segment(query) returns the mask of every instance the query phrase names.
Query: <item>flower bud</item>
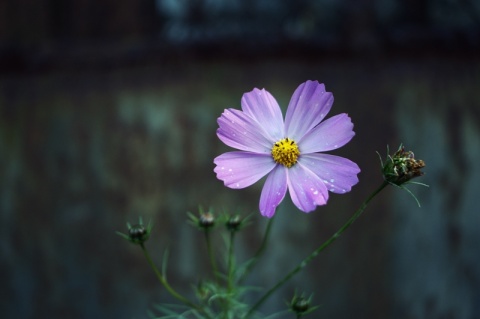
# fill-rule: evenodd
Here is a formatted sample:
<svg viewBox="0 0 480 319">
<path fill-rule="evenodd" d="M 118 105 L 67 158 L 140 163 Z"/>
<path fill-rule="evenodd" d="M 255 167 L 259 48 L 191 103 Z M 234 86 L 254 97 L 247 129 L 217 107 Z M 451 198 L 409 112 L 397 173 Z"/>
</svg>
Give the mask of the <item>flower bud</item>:
<svg viewBox="0 0 480 319">
<path fill-rule="evenodd" d="M 291 309 L 298 315 L 303 314 L 308 311 L 310 307 L 310 303 L 309 300 L 308 300 L 303 297 L 294 297 L 291 304 Z"/>
<path fill-rule="evenodd" d="M 139 224 L 135 224 L 129 228 L 128 234 L 130 242 L 137 244 L 141 244 L 148 240 L 150 233 L 146 227 L 143 226 L 145 225 Z"/>
<path fill-rule="evenodd" d="M 382 172 L 385 180 L 390 183 L 399 186 L 407 182 L 416 177 L 422 176 L 424 174 L 421 170 L 425 165 L 424 161 L 415 159 L 413 151 L 406 151 L 402 145 L 399 148 L 392 156 L 388 155 L 384 163 L 382 160 Z"/>
<path fill-rule="evenodd" d="M 213 214 L 209 212 L 205 212 L 207 213 L 201 213 L 199 218 L 198 221 L 198 226 L 205 229 L 213 227 L 215 223 L 215 218 Z"/>
<path fill-rule="evenodd" d="M 312 295 L 311 295 L 307 298 L 305 297 L 303 293 L 299 296 L 296 291 L 292 299 L 288 305 L 290 310 L 296 314 L 297 318 L 304 317 L 302 316 L 311 313 L 316 310 L 316 309 L 320 307 L 317 305 L 313 306 L 311 305 Z"/>
<path fill-rule="evenodd" d="M 212 210 L 209 210 L 205 212 L 202 207 L 201 208 L 200 206 L 198 215 L 188 212 L 187 211 L 189 225 L 190 224 L 198 229 L 203 231 L 207 231 L 214 227 L 215 225 L 216 219 L 214 214 L 213 214 Z"/>
<path fill-rule="evenodd" d="M 238 231 L 242 225 L 242 220 L 241 220 L 239 215 L 236 215 L 229 218 L 228 219 L 226 223 L 226 226 L 229 231 Z"/>
<path fill-rule="evenodd" d="M 147 226 L 144 226 L 141 218 L 139 218 L 139 223 L 132 226 L 129 222 L 128 224 L 127 222 L 128 234 L 124 234 L 120 232 L 117 232 L 117 234 L 124 238 L 132 243 L 141 245 L 146 241 L 147 241 L 150 235 L 152 229 L 152 225 L 150 221 Z"/>
</svg>

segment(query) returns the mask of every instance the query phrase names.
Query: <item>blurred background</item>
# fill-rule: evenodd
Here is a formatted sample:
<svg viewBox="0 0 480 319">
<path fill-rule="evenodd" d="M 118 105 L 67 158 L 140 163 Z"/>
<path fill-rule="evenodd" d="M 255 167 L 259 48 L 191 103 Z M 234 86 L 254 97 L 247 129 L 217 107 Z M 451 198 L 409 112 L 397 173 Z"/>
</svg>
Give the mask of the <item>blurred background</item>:
<svg viewBox="0 0 480 319">
<path fill-rule="evenodd" d="M 174 302 L 155 279 L 139 248 L 116 236 L 115 231 L 126 231 L 125 222 L 135 223 L 139 216 L 155 225 L 147 246 L 160 266 L 164 250 L 169 249 L 168 279 L 179 291 L 193 298 L 191 286 L 209 274 L 203 234 L 186 224 L 186 211 L 196 213 L 199 206 L 252 216 L 252 224 L 238 235 L 238 262 L 246 261 L 259 246 L 266 222 L 257 212 L 262 182 L 243 190 L 226 189 L 213 172 L 213 158 L 229 149 L 216 138 L 216 119 L 226 107 L 239 108 L 242 94 L 256 87 L 268 89 L 284 109 L 297 86 L 308 79 L 322 81 L 336 98 L 330 115 L 347 112 L 354 122 L 356 135 L 348 145 L 332 153 L 350 158 L 361 166 L 360 183 L 345 195 L 332 194 L 328 204 L 307 215 L 297 210 L 287 198 L 277 211 L 270 243 L 263 259 L 247 283 L 268 288 L 339 228 L 382 180 L 377 151 L 384 156 L 388 144 L 394 151 L 401 142 L 427 164 L 425 176 L 417 180 L 431 187 L 409 187 L 422 204 L 421 209 L 407 193 L 389 186 L 346 233 L 276 294 L 261 310 L 265 315 L 284 309 L 296 290 L 314 295 L 313 303 L 322 305 L 311 318 L 480 318 L 480 220 L 477 200 L 480 187 L 480 2 L 472 0 L 316 0 L 136 0 L 76 0 L 3 0 L 0 5 L 0 311 L 2 318 L 148 318 L 147 312 L 160 302 Z M 217 234 L 217 253 L 225 246 Z M 252 293 L 247 299 L 254 302 L 260 294 Z"/>
</svg>

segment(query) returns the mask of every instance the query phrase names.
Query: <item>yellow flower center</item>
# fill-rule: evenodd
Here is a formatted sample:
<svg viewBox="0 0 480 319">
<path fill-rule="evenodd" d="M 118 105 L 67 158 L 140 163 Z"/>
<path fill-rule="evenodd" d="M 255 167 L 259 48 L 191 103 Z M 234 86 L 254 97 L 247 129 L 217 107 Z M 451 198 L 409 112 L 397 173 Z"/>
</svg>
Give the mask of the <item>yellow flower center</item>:
<svg viewBox="0 0 480 319">
<path fill-rule="evenodd" d="M 292 140 L 288 138 L 284 138 L 276 142 L 273 146 L 271 152 L 274 161 L 285 166 L 289 168 L 297 163 L 298 156 L 301 154 L 296 143 Z"/>
</svg>

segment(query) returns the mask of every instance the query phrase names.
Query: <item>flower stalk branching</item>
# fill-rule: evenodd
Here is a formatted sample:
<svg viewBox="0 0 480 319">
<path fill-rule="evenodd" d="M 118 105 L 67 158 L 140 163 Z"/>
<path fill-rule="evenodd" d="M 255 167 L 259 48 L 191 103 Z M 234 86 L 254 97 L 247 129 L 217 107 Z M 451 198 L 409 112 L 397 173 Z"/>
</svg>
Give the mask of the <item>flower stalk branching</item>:
<svg viewBox="0 0 480 319">
<path fill-rule="evenodd" d="M 243 219 L 240 214 L 215 216 L 212 210 L 204 211 L 200 206 L 198 214 L 188 213 L 189 223 L 202 232 L 206 243 L 206 249 L 212 272 L 207 280 L 202 279 L 193 285 L 197 300 L 193 301 L 181 294 L 171 286 L 166 277 L 168 252 L 163 255 L 162 272 L 157 268 L 145 245 L 152 231 L 152 223 L 144 225 L 141 219 L 134 225 L 127 223 L 128 234 L 117 232 L 123 238 L 140 247 L 148 263 L 158 280 L 168 293 L 180 302 L 181 306 L 164 304 L 156 307 L 167 315 L 159 318 L 233 319 L 272 318 L 281 313 L 289 312 L 294 314 L 297 319 L 306 316 L 319 307 L 311 305 L 312 296 L 308 297 L 296 293 L 284 311 L 267 317 L 260 314 L 259 309 L 280 288 L 306 267 L 323 251 L 331 245 L 362 215 L 372 200 L 389 185 L 403 189 L 413 196 L 420 207 L 419 201 L 404 185 L 411 184 L 427 185 L 412 180 L 423 175 L 424 161 L 416 159 L 412 151 L 406 151 L 402 144 L 394 154 L 387 154 L 384 160 L 379 154 L 383 180 L 343 225 L 257 299 L 253 305 L 247 304 L 245 295 L 259 288 L 243 286 L 245 278 L 250 274 L 265 251 L 270 237 L 276 208 L 283 200 L 288 190 L 293 203 L 300 211 L 310 212 L 327 203 L 330 193 L 345 194 L 359 181 L 357 176 L 360 172 L 358 165 L 349 159 L 324 153 L 342 147 L 354 137 L 353 124 L 346 112 L 324 120 L 333 103 L 333 95 L 325 90 L 325 86 L 317 81 L 306 81 L 295 90 L 284 118 L 278 103 L 268 91 L 256 89 L 245 94 L 242 100 L 242 110 L 226 109 L 218 119 L 217 135 L 221 141 L 238 150 L 217 156 L 214 160 L 216 176 L 228 187 L 236 189 L 247 187 L 266 176 L 259 203 L 259 213 L 269 219 L 260 246 L 251 259 L 242 263 L 236 259 L 235 246 L 237 235 L 248 223 L 249 216 Z M 216 242 L 214 232 L 223 230 L 225 259 L 218 263 L 213 246 Z"/>
</svg>

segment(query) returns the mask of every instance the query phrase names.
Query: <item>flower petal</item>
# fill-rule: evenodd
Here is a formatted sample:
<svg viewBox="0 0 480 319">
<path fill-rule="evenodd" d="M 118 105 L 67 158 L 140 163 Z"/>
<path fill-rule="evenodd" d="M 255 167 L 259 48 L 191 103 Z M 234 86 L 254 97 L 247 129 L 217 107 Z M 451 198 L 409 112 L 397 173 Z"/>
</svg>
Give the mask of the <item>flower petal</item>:
<svg viewBox="0 0 480 319">
<path fill-rule="evenodd" d="M 271 172 L 268 176 L 261 193 L 260 201 L 259 205 L 260 213 L 264 216 L 271 218 L 275 213 L 276 208 L 284 198 L 287 190 L 287 168 L 282 165 L 277 165 Z"/>
<path fill-rule="evenodd" d="M 348 159 L 342 157 L 326 154 L 313 153 L 313 154 L 302 155 L 299 159 L 299 163 L 307 167 L 322 179 L 329 191 L 342 194 L 350 191 L 352 186 L 358 183 L 358 179 L 357 174 L 361 171 L 357 164 Z"/>
<path fill-rule="evenodd" d="M 250 92 L 244 94 L 241 101 L 242 109 L 245 113 L 257 121 L 264 129 L 266 133 L 272 140 L 276 141 L 285 137 L 284 129 L 283 116 L 280 108 L 276 100 L 269 92 L 264 89 L 260 90 L 256 88 Z"/>
<path fill-rule="evenodd" d="M 219 126 L 217 130 L 217 135 L 222 142 L 231 147 L 250 152 L 269 154 L 275 140 L 271 140 L 266 136 L 264 131 L 258 122 L 243 112 L 235 109 L 226 109 L 218 119 L 217 122 Z"/>
<path fill-rule="evenodd" d="M 256 182 L 271 171 L 275 166 L 276 164 L 270 155 L 259 154 L 246 152 L 237 151 L 235 152 L 227 152 L 215 158 L 213 162 L 217 165 L 214 169 L 218 179 L 222 180 L 227 187 L 237 189 L 248 187 Z"/>
<path fill-rule="evenodd" d="M 347 114 L 343 113 L 332 117 L 319 124 L 305 135 L 298 143 L 302 154 L 327 151 L 339 148 L 349 142 L 355 134 L 353 130 L 353 124 L 350 118 Z"/>
<path fill-rule="evenodd" d="M 305 212 L 311 212 L 319 205 L 325 205 L 328 199 L 328 192 L 326 187 L 322 180 L 306 167 L 298 162 L 297 164 L 288 169 L 288 177 L 287 182 L 291 198 L 294 204 L 301 210 Z"/>
<path fill-rule="evenodd" d="M 285 124 L 286 136 L 297 141 L 301 139 L 304 135 L 319 123 L 320 123 L 330 110 L 333 103 L 333 95 L 329 92 L 325 92 L 325 86 L 317 81 L 307 81 L 299 86 L 294 93 L 289 103 L 285 119 Z"/>
</svg>

